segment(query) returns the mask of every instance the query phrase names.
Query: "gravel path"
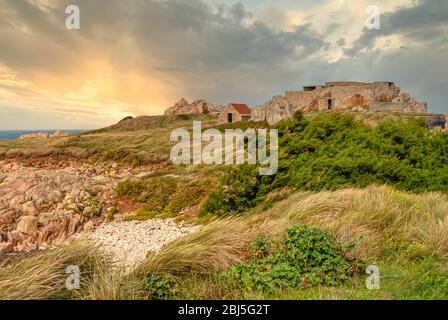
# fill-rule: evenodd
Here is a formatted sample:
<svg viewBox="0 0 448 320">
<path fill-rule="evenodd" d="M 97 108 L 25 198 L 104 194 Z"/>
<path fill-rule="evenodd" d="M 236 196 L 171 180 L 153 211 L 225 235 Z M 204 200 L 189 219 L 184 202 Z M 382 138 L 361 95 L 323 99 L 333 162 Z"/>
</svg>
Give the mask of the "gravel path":
<svg viewBox="0 0 448 320">
<path fill-rule="evenodd" d="M 146 221 L 120 221 L 105 223 L 99 226 L 96 230 L 82 233 L 74 237 L 90 240 L 98 243 L 105 252 L 112 254 L 117 266 L 123 267 L 128 270 L 144 260 L 148 252 L 157 252 L 165 245 L 186 234 L 196 231 L 200 226 L 189 225 L 182 223 L 176 224 L 174 219 L 150 219 Z"/>
</svg>

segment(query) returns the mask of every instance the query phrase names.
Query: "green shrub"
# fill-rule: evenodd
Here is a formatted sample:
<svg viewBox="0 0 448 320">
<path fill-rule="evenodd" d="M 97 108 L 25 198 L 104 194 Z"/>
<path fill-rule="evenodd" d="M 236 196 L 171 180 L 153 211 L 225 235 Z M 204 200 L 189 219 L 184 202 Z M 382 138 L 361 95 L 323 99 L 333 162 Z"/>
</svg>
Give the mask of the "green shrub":
<svg viewBox="0 0 448 320">
<path fill-rule="evenodd" d="M 200 204 L 202 200 L 206 197 L 208 190 L 210 187 L 210 181 L 204 180 L 199 182 L 186 183 L 182 184 L 172 196 L 168 204 L 164 209 L 163 214 L 164 217 L 175 217 L 184 209 L 190 208 Z"/>
<path fill-rule="evenodd" d="M 256 290 L 264 292 L 272 292 L 281 288 L 291 288 L 302 289 L 316 285 L 335 286 L 341 284 L 349 279 L 354 270 L 354 262 L 345 258 L 344 254 L 354 247 L 350 245 L 343 245 L 335 243 L 328 232 L 311 228 L 305 225 L 301 225 L 288 229 L 286 239 L 281 243 L 275 242 L 260 238 L 253 244 L 254 254 L 253 263 L 237 265 L 224 274 L 224 282 L 235 283 L 248 290 Z"/>
<path fill-rule="evenodd" d="M 421 263 L 422 267 L 422 271 L 414 280 L 415 286 L 414 290 L 415 298 L 424 299 L 448 299 L 448 276 L 446 271 L 446 267 L 442 265 L 433 257 L 426 257 Z"/>
<path fill-rule="evenodd" d="M 264 200 L 267 194 L 273 190 L 289 187 L 298 190 L 309 190 L 320 191 L 324 189 L 334 190 L 345 187 L 365 187 L 371 184 L 389 184 L 399 189 L 416 192 L 433 191 L 448 192 L 448 133 L 444 132 L 433 133 L 425 129 L 423 119 L 411 119 L 407 121 L 397 121 L 387 120 L 380 122 L 377 127 L 370 126 L 350 115 L 337 113 L 323 114 L 309 120 L 300 113 L 296 113 L 292 119 L 280 122 L 276 127 L 279 131 L 279 168 L 276 176 L 260 176 L 256 166 L 240 166 L 231 171 L 224 177 L 216 191 L 210 195 L 202 213 L 213 213 L 221 215 L 231 212 L 241 212 Z"/>
<path fill-rule="evenodd" d="M 172 284 L 171 280 L 165 277 L 157 276 L 149 276 L 143 280 L 142 285 L 142 289 L 145 294 L 149 299 L 156 300 L 166 300 L 172 297 L 172 288 L 173 284 Z"/>
<path fill-rule="evenodd" d="M 202 213 L 206 213 L 210 212 L 217 215 L 223 215 L 232 211 L 237 212 L 241 212 L 257 203 L 261 199 L 258 195 L 261 189 L 260 183 L 261 185 L 262 180 L 257 178 L 256 174 L 257 167 L 254 165 L 242 165 L 241 167 L 233 169 L 230 174 L 227 175 L 223 178 L 221 186 L 215 191 L 211 192 L 206 203 L 202 209 Z"/>
<path fill-rule="evenodd" d="M 161 214 L 169 202 L 170 198 L 177 191 L 177 183 L 176 179 L 169 177 L 152 177 L 144 179 L 138 181 L 132 180 L 119 184 L 116 190 L 117 196 L 130 196 L 134 202 L 141 203 L 143 204 L 142 208 L 136 213 L 138 215 L 126 217 L 125 220 L 143 220 L 151 218 Z"/>
</svg>

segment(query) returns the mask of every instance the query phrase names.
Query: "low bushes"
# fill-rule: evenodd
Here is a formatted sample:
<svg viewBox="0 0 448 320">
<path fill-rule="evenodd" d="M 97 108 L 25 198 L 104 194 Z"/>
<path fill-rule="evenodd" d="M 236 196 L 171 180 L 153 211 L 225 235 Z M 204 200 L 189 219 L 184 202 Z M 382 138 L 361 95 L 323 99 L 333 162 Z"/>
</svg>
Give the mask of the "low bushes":
<svg viewBox="0 0 448 320">
<path fill-rule="evenodd" d="M 331 190 L 346 187 L 365 187 L 371 184 L 388 184 L 398 189 L 415 192 L 436 191 L 448 192 L 448 132 L 431 132 L 424 128 L 424 120 L 412 119 L 405 121 L 395 121 L 387 120 L 380 122 L 378 126 L 374 127 L 368 125 L 350 115 L 337 113 L 323 114 L 309 120 L 300 113 L 296 113 L 293 119 L 280 122 L 276 127 L 279 131 L 279 170 L 275 176 L 259 176 L 256 166 L 243 165 L 233 169 L 222 181 L 217 191 L 211 194 L 202 212 L 221 215 L 231 212 L 242 212 L 262 201 L 269 192 L 285 187 L 290 187 L 297 190 L 308 190 L 319 191 L 324 189 Z"/>
<path fill-rule="evenodd" d="M 181 213 L 183 209 L 187 209 L 198 205 L 206 196 L 209 186 L 209 181 L 205 179 L 200 181 L 190 181 L 182 180 L 167 176 L 153 176 L 138 180 L 130 180 L 118 185 L 116 192 L 116 196 L 130 196 L 134 202 L 141 203 L 142 207 L 136 215 L 125 218 L 128 220 L 143 220 L 159 216 L 164 218 L 177 216 Z"/>
<path fill-rule="evenodd" d="M 344 255 L 344 251 L 349 251 L 354 246 L 335 243 L 329 232 L 311 228 L 305 225 L 299 225 L 288 230 L 285 239 L 277 242 L 262 238 L 258 238 L 252 245 L 254 249 L 254 260 L 249 264 L 236 265 L 224 274 L 225 283 L 232 283 L 236 281 L 241 288 L 266 292 L 271 292 L 283 288 L 291 288 L 302 289 L 318 285 L 335 286 L 347 281 L 356 268 L 352 264 Z"/>
</svg>

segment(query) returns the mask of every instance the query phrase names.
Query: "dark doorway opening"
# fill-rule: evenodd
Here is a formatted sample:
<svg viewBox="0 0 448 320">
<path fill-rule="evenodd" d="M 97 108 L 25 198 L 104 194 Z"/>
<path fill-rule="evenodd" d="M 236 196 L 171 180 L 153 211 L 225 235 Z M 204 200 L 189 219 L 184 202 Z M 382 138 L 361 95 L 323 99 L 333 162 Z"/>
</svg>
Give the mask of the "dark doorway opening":
<svg viewBox="0 0 448 320">
<path fill-rule="evenodd" d="M 330 111 L 333 107 L 333 100 L 332 99 L 328 99 L 328 108 Z"/>
<path fill-rule="evenodd" d="M 233 123 L 233 114 L 232 113 L 228 113 L 227 117 L 228 116 L 227 122 L 229 123 Z"/>
</svg>

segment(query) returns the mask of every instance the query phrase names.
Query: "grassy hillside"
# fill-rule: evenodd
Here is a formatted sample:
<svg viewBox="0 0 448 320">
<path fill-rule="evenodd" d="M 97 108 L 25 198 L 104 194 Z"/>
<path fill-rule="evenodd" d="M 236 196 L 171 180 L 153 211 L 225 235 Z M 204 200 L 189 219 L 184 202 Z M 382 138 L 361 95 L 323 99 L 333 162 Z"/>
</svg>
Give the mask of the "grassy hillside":
<svg viewBox="0 0 448 320">
<path fill-rule="evenodd" d="M 177 128 L 191 128 L 193 120 L 201 121 L 204 128 L 217 125 L 217 118 L 210 116 L 197 116 L 181 115 L 176 117 L 156 116 L 144 116 L 124 121 L 110 127 L 67 137 L 62 137 L 46 139 L 31 139 L 11 141 L 0 141 L 0 157 L 5 156 L 11 157 L 18 156 L 66 156 L 84 159 L 91 158 L 97 160 L 114 160 L 134 164 L 155 163 L 165 161 L 169 158 L 169 151 L 173 144 L 169 140 L 171 131 Z"/>
</svg>

